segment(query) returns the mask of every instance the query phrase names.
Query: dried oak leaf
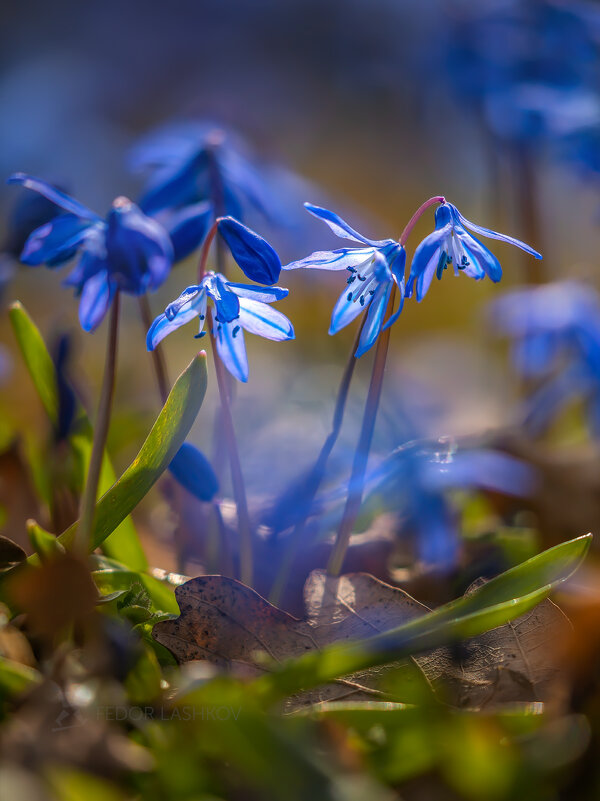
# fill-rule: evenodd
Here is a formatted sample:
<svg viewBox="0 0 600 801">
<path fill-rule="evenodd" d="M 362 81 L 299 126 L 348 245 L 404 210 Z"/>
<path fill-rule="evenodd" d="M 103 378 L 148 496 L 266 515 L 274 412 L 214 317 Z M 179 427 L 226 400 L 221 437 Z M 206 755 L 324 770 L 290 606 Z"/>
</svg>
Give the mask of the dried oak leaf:
<svg viewBox="0 0 600 801">
<path fill-rule="evenodd" d="M 300 620 L 272 605 L 253 590 L 237 581 L 221 576 L 202 576 L 186 582 L 175 590 L 181 613 L 179 617 L 156 624 L 153 631 L 155 639 L 170 650 L 180 663 L 197 660 L 206 660 L 240 675 L 257 676 L 266 669 L 257 656 L 261 651 L 277 662 L 338 642 L 362 639 L 391 629 L 427 613 L 429 609 L 402 590 L 364 573 L 347 574 L 335 579 L 322 571 L 312 571 L 305 585 L 306 618 Z M 410 659 L 354 674 L 294 699 L 292 706 L 349 698 L 362 700 L 381 695 L 381 680 L 392 671 L 404 671 L 404 681 L 425 679 L 435 689 L 443 689 L 446 696 L 458 706 L 477 706 L 521 700 L 544 700 L 544 692 L 557 669 L 546 646 L 558 635 L 561 624 L 569 625 L 559 609 L 548 601 L 522 618 L 464 643 L 459 651 L 443 648 Z M 498 692 L 499 674 L 503 679 L 508 669 L 518 677 Z"/>
</svg>

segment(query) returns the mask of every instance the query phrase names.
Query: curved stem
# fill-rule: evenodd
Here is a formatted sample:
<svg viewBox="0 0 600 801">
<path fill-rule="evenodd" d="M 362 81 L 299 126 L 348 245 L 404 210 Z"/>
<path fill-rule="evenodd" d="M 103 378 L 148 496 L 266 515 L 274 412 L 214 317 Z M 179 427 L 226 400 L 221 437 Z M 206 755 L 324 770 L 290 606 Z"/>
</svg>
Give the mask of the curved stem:
<svg viewBox="0 0 600 801">
<path fill-rule="evenodd" d="M 417 221 L 428 208 L 437 203 L 442 204 L 446 202 L 445 196 L 432 196 L 419 207 L 415 212 L 405 227 L 398 241 L 400 245 L 404 246 Z"/>
<path fill-rule="evenodd" d="M 85 486 L 81 502 L 79 524 L 76 531 L 74 546 L 83 553 L 87 553 L 93 527 L 98 487 L 109 426 L 114 392 L 117 351 L 120 294 L 117 289 L 110 311 L 109 327 L 102 387 L 97 415 L 95 423 L 92 449 Z"/>
<path fill-rule="evenodd" d="M 169 393 L 169 384 L 168 373 L 162 345 L 158 344 L 151 352 L 153 366 L 161 402 L 164 407 Z M 147 332 L 152 324 L 152 316 L 149 301 L 146 293 L 138 298 L 139 307 L 143 325 Z"/>
<path fill-rule="evenodd" d="M 377 344 L 370 385 L 364 412 L 359 442 L 355 453 L 346 504 L 340 526 L 327 568 L 329 575 L 338 576 L 341 570 L 353 527 L 361 505 L 365 473 L 380 399 L 387 356 L 391 329 L 387 328 L 380 333 Z M 395 283 L 389 301 L 388 310 L 393 310 L 396 291 Z"/>
<path fill-rule="evenodd" d="M 211 245 L 217 233 L 218 227 L 217 221 L 215 220 L 210 228 L 202 246 L 199 262 L 198 271 L 198 283 L 201 283 L 206 271 L 208 257 Z"/>
<path fill-rule="evenodd" d="M 207 320 L 211 338 L 213 356 L 221 405 L 221 422 L 229 456 L 234 497 L 237 508 L 238 527 L 240 539 L 240 574 L 242 582 L 248 586 L 252 586 L 253 576 L 253 539 L 249 516 L 244 480 L 240 462 L 232 416 L 224 366 L 218 353 L 213 332 L 212 315 L 210 308 L 207 313 Z"/>
</svg>

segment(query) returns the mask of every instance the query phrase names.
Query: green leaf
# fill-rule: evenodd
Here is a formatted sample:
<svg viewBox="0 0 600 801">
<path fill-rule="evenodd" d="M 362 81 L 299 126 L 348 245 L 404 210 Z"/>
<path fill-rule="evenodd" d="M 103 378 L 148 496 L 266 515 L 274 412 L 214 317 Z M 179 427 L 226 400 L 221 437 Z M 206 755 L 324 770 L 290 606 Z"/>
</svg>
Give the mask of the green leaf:
<svg viewBox="0 0 600 801">
<path fill-rule="evenodd" d="M 11 323 L 23 358 L 39 396 L 53 426 L 58 425 L 59 400 L 55 367 L 39 330 L 22 305 L 17 302 L 11 305 L 9 313 Z M 131 519 L 127 517 L 103 544 L 103 550 L 110 556 L 136 569 L 144 570 L 148 565 L 142 547 Z M 83 409 L 79 407 L 76 412 L 77 419 L 69 438 L 70 444 L 80 468 L 78 478 L 78 489 L 82 490 L 92 450 L 93 428 Z M 106 452 L 103 461 L 99 484 L 99 493 L 104 493 L 114 484 L 116 476 Z"/>
<path fill-rule="evenodd" d="M 185 440 L 202 404 L 207 386 L 206 354 L 202 351 L 192 361 L 175 382 L 165 404 L 135 459 L 115 484 L 101 497 L 96 506 L 93 530 L 90 543 L 90 550 L 97 548 L 134 509 L 166 469 Z M 73 541 L 78 523 L 76 522 L 59 537 L 59 541 L 67 548 Z"/>
<path fill-rule="evenodd" d="M 546 597 L 557 584 L 567 579 L 579 567 L 591 544 L 591 535 L 589 534 L 553 547 L 496 577 L 472 592 L 404 625 L 359 642 L 337 644 L 320 651 L 311 652 L 274 669 L 273 673 L 257 681 L 267 695 L 281 696 L 322 684 L 348 674 L 398 660 L 414 654 L 478 635 L 501 625 L 524 614 Z"/>
<path fill-rule="evenodd" d="M 46 560 L 59 555 L 65 551 L 64 547 L 58 542 L 56 536 L 46 531 L 34 520 L 29 519 L 26 524 L 30 542 L 42 561 Z"/>
<path fill-rule="evenodd" d="M 178 606 L 175 599 L 173 588 L 156 578 L 143 572 L 133 571 L 121 564 L 105 557 L 95 558 L 98 564 L 98 569 L 93 570 L 92 576 L 100 592 L 104 595 L 122 591 L 128 592 L 137 585 L 145 591 L 151 603 L 150 612 L 167 612 L 175 615 L 178 611 Z"/>
</svg>

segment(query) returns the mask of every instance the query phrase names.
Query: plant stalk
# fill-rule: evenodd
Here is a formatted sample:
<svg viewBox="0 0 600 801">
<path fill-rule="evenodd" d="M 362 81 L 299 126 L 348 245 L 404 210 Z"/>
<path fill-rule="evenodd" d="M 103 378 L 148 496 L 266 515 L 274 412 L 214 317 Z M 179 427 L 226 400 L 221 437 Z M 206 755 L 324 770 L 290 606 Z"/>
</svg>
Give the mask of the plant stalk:
<svg viewBox="0 0 600 801">
<path fill-rule="evenodd" d="M 159 343 L 151 352 L 153 366 L 161 402 L 164 407 L 169 393 L 169 384 L 168 373 L 162 345 Z M 147 332 L 152 324 L 152 315 L 147 294 L 142 294 L 138 299 L 139 307 L 143 326 Z"/>
<path fill-rule="evenodd" d="M 74 548 L 82 553 L 87 554 L 89 543 L 92 535 L 99 482 L 109 426 L 114 393 L 117 352 L 120 293 L 118 289 L 111 305 L 103 379 L 99 404 L 94 430 L 92 449 L 85 486 L 81 502 L 79 524 L 77 528 L 74 543 Z"/>
<path fill-rule="evenodd" d="M 211 340 L 213 356 L 221 405 L 221 412 L 220 419 L 229 457 L 234 497 L 237 508 L 240 554 L 240 573 L 241 581 L 248 586 L 252 586 L 253 578 L 253 538 L 248 509 L 245 485 L 237 445 L 224 366 L 218 353 L 213 328 L 212 314 L 210 308 L 207 312 L 207 319 Z"/>
</svg>

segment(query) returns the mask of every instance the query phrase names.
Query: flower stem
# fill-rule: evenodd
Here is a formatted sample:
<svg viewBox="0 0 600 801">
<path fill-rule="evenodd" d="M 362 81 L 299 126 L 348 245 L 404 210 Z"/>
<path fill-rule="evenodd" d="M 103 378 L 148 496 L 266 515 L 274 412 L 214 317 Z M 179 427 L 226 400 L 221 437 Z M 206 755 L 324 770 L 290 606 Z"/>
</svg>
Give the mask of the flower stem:
<svg viewBox="0 0 600 801">
<path fill-rule="evenodd" d="M 211 245 L 217 233 L 218 227 L 217 219 L 215 220 L 209 230 L 202 246 L 198 268 L 198 282 L 200 284 L 205 275 L 208 257 Z"/>
<path fill-rule="evenodd" d="M 361 505 L 364 480 L 369 452 L 372 440 L 377 412 L 380 400 L 391 329 L 387 328 L 380 333 L 377 343 L 371 378 L 358 445 L 355 453 L 346 504 L 340 526 L 327 568 L 329 575 L 338 576 L 341 570 L 353 527 Z M 389 302 L 388 309 L 392 312 L 396 293 L 396 285 L 394 284 Z"/>
<path fill-rule="evenodd" d="M 114 391 L 117 354 L 118 328 L 120 300 L 120 294 L 117 290 L 111 307 L 103 380 L 97 416 L 95 422 L 92 449 L 85 486 L 81 502 L 79 524 L 76 532 L 75 543 L 75 548 L 83 553 L 87 552 L 92 533 L 98 488 L 109 425 Z"/>
<path fill-rule="evenodd" d="M 404 246 L 417 221 L 428 208 L 437 203 L 442 204 L 446 202 L 444 196 L 432 196 L 419 207 L 415 212 L 405 227 L 398 241 L 400 245 Z"/>
<path fill-rule="evenodd" d="M 161 402 L 164 407 L 169 393 L 169 384 L 168 373 L 162 345 L 158 344 L 151 352 L 153 366 Z M 147 295 L 143 293 L 138 300 L 142 323 L 147 332 L 152 324 L 152 316 L 149 301 Z"/>
<path fill-rule="evenodd" d="M 293 563 L 304 535 L 307 519 L 310 513 L 313 501 L 324 477 L 327 462 L 338 438 L 341 429 L 349 391 L 357 360 L 355 353 L 358 347 L 361 334 L 366 321 L 366 315 L 363 315 L 361 323 L 357 330 L 349 356 L 339 385 L 332 422 L 332 428 L 323 445 L 316 461 L 302 488 L 305 495 L 302 500 L 301 517 L 297 522 L 290 536 L 289 546 L 284 553 L 282 561 L 272 586 L 269 598 L 270 602 L 275 604 L 279 602 Z"/>
<path fill-rule="evenodd" d="M 366 470 L 382 388 L 391 329 L 387 328 L 380 333 L 377 343 L 371 379 L 364 413 L 359 441 L 355 453 L 351 475 L 347 500 L 339 530 L 330 557 L 327 570 L 330 575 L 337 576 L 341 571 L 352 531 L 361 504 Z M 446 203 L 444 196 L 432 196 L 417 209 L 405 227 L 398 241 L 404 247 L 416 223 L 427 209 L 436 204 Z M 387 310 L 392 314 L 397 288 L 394 283 Z"/>
<path fill-rule="evenodd" d="M 538 184 L 535 157 L 530 148 L 526 146 L 519 146 L 514 150 L 515 170 L 517 181 L 517 197 L 522 225 L 522 236 L 525 241 L 541 252 L 545 252 L 542 242 Z M 524 265 L 526 280 L 533 284 L 539 284 L 544 282 L 543 264 L 540 260 L 529 258 L 524 254 Z"/>
<path fill-rule="evenodd" d="M 234 497 L 237 508 L 238 527 L 240 540 L 240 574 L 242 582 L 248 586 L 252 586 L 253 576 L 253 539 L 249 516 L 244 480 L 240 462 L 231 410 L 229 394 L 224 367 L 217 350 L 212 321 L 212 314 L 210 308 L 207 312 L 207 320 L 211 338 L 213 356 L 221 405 L 220 421 L 222 425 L 229 457 Z"/>
</svg>

